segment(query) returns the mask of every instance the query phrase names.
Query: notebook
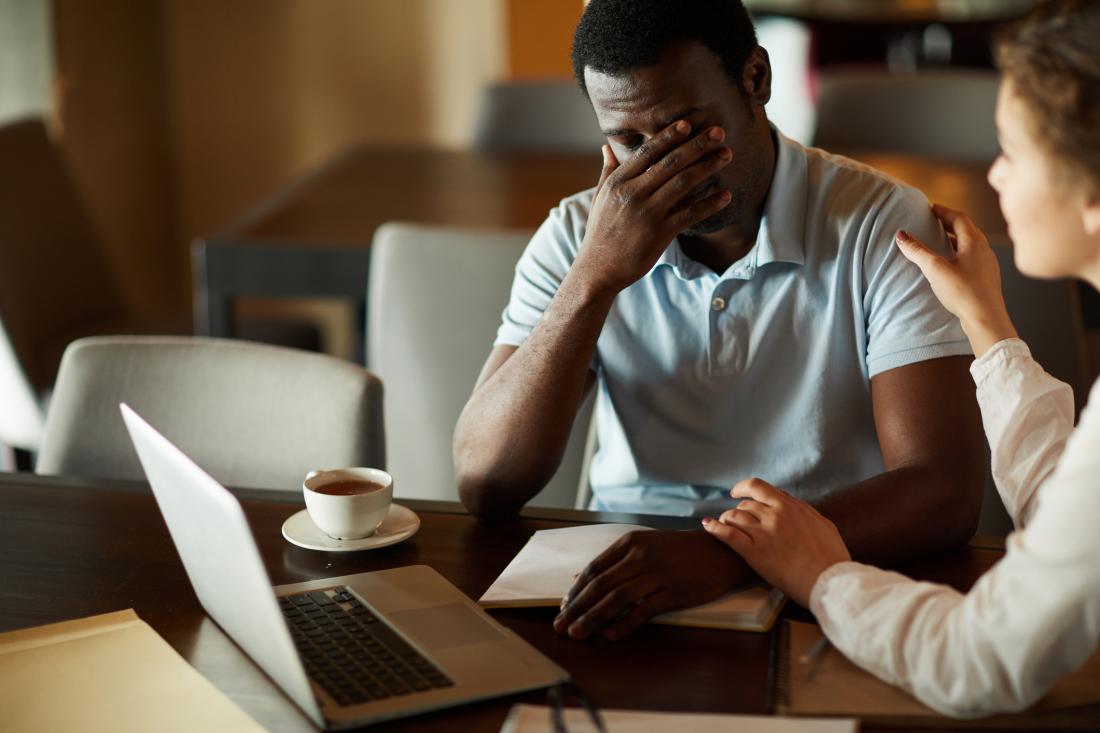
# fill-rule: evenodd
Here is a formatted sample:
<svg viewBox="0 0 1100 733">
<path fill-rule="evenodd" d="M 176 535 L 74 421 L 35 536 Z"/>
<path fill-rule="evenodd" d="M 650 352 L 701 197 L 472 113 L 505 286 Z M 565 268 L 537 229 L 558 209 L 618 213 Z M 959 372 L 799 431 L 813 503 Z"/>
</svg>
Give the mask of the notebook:
<svg viewBox="0 0 1100 733">
<path fill-rule="evenodd" d="M 859 717 L 865 723 L 887 726 L 1010 728 L 1077 728 L 1100 721 L 1100 653 L 1093 656 L 1082 669 L 1058 682 L 1045 697 L 1029 710 L 1018 714 L 1000 715 L 974 720 L 960 720 L 942 716 L 901 689 L 882 681 L 850 662 L 834 648 L 829 648 L 819 660 L 810 665 L 797 663 L 798 657 L 812 648 L 823 634 L 816 624 L 788 621 L 781 630 L 776 658 L 775 711 L 779 715 Z"/>
<path fill-rule="evenodd" d="M 74 732 L 93 733 L 228 731 L 263 733 L 264 729 L 201 675 L 131 609 L 86 618 L 0 634 L 0 709 L 6 733 Z"/>
<path fill-rule="evenodd" d="M 620 537 L 630 532 L 651 529 L 643 526 L 620 524 L 597 524 L 537 531 L 478 601 L 486 608 L 557 607 L 584 567 Z M 656 623 L 707 628 L 763 632 L 771 628 L 786 598 L 780 591 L 765 585 L 755 585 L 729 593 L 714 601 L 695 607 L 661 614 L 651 620 Z"/>
<path fill-rule="evenodd" d="M 856 733 L 858 721 L 835 719 L 799 719 L 743 715 L 655 712 L 632 710 L 606 710 L 599 712 L 609 733 L 697 733 L 702 730 L 708 733 Z M 520 704 L 512 707 L 500 733 L 553 733 L 552 708 Z M 596 729 L 592 724 L 586 711 L 580 708 L 568 708 L 563 711 L 563 720 L 570 733 L 595 733 Z"/>
</svg>

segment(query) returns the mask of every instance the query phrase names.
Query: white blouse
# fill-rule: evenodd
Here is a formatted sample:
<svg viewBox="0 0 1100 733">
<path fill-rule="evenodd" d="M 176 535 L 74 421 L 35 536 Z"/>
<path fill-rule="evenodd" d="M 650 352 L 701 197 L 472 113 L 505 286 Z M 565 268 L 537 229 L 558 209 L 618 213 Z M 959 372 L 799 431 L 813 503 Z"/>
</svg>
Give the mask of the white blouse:
<svg viewBox="0 0 1100 733">
<path fill-rule="evenodd" d="M 853 562 L 838 563 L 822 574 L 813 588 L 810 605 L 830 642 L 857 665 L 904 689 L 939 712 L 961 718 L 1023 710 L 1039 699 L 1059 678 L 1079 668 L 1097 648 L 1100 632 L 1100 379 L 1092 389 L 1089 403 L 1075 432 L 1072 390 L 1043 371 L 1022 341 L 1010 338 L 997 344 L 971 366 L 985 429 L 991 448 L 993 478 L 1018 531 L 1007 537 L 1007 554 L 964 595 L 944 585 L 915 581 L 899 574 Z"/>
</svg>

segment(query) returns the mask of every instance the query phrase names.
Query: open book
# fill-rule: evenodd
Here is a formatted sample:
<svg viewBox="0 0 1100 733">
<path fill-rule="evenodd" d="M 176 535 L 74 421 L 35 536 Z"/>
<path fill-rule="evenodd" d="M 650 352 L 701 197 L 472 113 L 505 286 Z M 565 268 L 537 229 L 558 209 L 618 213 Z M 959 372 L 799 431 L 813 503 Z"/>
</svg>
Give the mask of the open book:
<svg viewBox="0 0 1100 733">
<path fill-rule="evenodd" d="M 630 532 L 651 529 L 643 526 L 619 524 L 599 524 L 537 531 L 480 599 L 479 604 L 487 608 L 558 606 L 582 570 L 594 559 L 620 537 Z M 652 622 L 674 625 L 763 632 L 770 629 L 785 599 L 780 591 L 765 585 L 755 585 L 732 592 L 707 604 L 659 615 Z"/>
<path fill-rule="evenodd" d="M 831 646 L 818 661 L 809 665 L 797 662 L 821 639 L 822 632 L 816 624 L 788 621 L 780 631 L 775 684 L 775 712 L 780 715 L 858 717 L 865 723 L 877 726 L 935 728 L 1048 728 L 1075 729 L 1085 727 L 1094 729 L 1100 718 L 1100 653 L 1095 654 L 1081 669 L 1057 682 L 1046 696 L 1027 711 L 972 720 L 949 719 L 921 703 L 905 691 L 881 680 L 853 664 Z"/>
</svg>

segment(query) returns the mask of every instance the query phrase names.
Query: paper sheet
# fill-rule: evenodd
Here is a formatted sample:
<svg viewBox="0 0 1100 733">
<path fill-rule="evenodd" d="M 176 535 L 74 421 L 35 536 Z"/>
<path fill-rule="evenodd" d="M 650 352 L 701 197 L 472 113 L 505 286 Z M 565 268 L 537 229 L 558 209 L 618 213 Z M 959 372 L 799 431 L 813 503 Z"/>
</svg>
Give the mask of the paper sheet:
<svg viewBox="0 0 1100 733">
<path fill-rule="evenodd" d="M 855 733 L 858 723 L 852 719 L 821 719 L 685 713 L 660 713 L 624 710 L 600 711 L 608 733 L 697 733 L 702 730 L 708 733 Z M 500 733 L 553 733 L 550 708 L 542 706 L 517 705 L 512 708 Z M 584 709 L 570 708 L 565 710 L 564 719 L 570 733 L 596 733 Z"/>
<path fill-rule="evenodd" d="M 261 733 L 265 730 L 187 663 L 178 653 L 131 610 L 0 634 L 0 705 L 5 733 L 131 733 L 186 733 L 229 730 L 242 733 Z"/>
</svg>

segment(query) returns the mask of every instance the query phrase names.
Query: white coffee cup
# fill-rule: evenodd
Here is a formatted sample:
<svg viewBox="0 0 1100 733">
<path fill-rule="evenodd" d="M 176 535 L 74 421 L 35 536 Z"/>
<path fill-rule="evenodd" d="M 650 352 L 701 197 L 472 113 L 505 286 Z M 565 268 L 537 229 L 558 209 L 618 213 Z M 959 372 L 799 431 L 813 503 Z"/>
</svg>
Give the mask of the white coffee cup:
<svg viewBox="0 0 1100 733">
<path fill-rule="evenodd" d="M 311 471 L 303 481 L 303 493 L 307 510 L 310 517 L 319 529 L 333 538 L 343 540 L 361 539 L 371 536 L 387 516 L 393 495 L 393 477 L 381 469 L 365 467 Z M 326 487 L 331 491 L 338 493 L 326 493 Z M 354 484 L 362 487 L 357 490 Z"/>
</svg>

